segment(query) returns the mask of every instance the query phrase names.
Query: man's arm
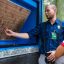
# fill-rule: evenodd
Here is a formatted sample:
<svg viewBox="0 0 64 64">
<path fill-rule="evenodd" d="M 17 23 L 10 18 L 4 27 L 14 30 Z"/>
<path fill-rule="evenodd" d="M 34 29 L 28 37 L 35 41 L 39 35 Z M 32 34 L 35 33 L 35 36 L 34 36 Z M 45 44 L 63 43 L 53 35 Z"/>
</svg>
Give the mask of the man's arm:
<svg viewBox="0 0 64 64">
<path fill-rule="evenodd" d="M 42 24 L 40 24 L 27 33 L 18 33 L 11 30 L 7 28 L 5 31 L 5 33 L 7 36 L 11 36 L 15 37 L 24 38 L 28 39 L 28 38 L 38 35 L 40 35 L 41 31 L 41 28 Z"/>
<path fill-rule="evenodd" d="M 63 55 L 64 55 L 64 42 L 62 42 L 61 45 L 58 46 L 55 52 L 49 55 L 48 58 L 49 61 L 54 61 Z"/>
<path fill-rule="evenodd" d="M 12 30 L 8 29 L 6 29 L 5 32 L 7 36 L 11 36 L 15 37 L 24 38 L 28 39 L 29 37 L 28 33 L 21 33 L 13 32 Z"/>
<path fill-rule="evenodd" d="M 64 43 L 60 44 L 62 45 L 59 45 L 57 49 L 56 48 L 55 57 L 56 59 L 62 56 L 63 54 L 64 56 Z"/>
</svg>

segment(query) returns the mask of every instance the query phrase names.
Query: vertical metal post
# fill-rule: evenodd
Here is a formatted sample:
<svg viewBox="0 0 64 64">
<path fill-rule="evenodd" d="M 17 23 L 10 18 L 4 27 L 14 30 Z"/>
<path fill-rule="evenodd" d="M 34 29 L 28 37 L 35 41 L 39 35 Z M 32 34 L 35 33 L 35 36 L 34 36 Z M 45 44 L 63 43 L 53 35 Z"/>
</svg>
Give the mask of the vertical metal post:
<svg viewBox="0 0 64 64">
<path fill-rule="evenodd" d="M 43 0 L 39 0 L 39 23 L 43 22 Z"/>
</svg>

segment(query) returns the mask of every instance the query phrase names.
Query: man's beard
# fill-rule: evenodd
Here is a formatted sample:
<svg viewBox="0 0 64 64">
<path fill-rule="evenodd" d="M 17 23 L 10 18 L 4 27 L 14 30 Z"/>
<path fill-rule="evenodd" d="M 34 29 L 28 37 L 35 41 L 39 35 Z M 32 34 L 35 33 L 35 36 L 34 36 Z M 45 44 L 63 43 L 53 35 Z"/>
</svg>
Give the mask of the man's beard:
<svg viewBox="0 0 64 64">
<path fill-rule="evenodd" d="M 54 17 L 52 15 L 51 17 L 47 17 L 48 20 L 50 20 Z"/>
</svg>

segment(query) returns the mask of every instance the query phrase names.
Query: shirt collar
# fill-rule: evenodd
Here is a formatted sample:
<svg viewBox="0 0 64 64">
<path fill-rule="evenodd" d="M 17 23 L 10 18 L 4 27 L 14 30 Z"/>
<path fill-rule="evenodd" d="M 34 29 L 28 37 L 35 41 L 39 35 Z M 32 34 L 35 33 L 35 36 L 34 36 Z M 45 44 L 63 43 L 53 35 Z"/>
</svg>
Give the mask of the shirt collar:
<svg viewBox="0 0 64 64">
<path fill-rule="evenodd" d="M 60 21 L 61 20 L 57 19 L 56 19 L 54 24 L 60 24 L 59 20 Z M 48 22 L 49 23 L 50 23 L 49 19 Z"/>
<path fill-rule="evenodd" d="M 58 24 L 60 24 L 60 20 L 58 19 L 56 19 L 55 23 Z"/>
</svg>

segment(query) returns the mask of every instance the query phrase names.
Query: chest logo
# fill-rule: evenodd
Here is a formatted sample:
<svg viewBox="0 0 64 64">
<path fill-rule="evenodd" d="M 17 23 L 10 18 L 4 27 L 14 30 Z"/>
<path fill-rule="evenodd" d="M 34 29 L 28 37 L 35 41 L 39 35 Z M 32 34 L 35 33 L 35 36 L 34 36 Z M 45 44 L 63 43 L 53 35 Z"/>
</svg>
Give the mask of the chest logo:
<svg viewBox="0 0 64 64">
<path fill-rule="evenodd" d="M 58 25 L 57 28 L 60 29 L 60 25 Z"/>
</svg>

